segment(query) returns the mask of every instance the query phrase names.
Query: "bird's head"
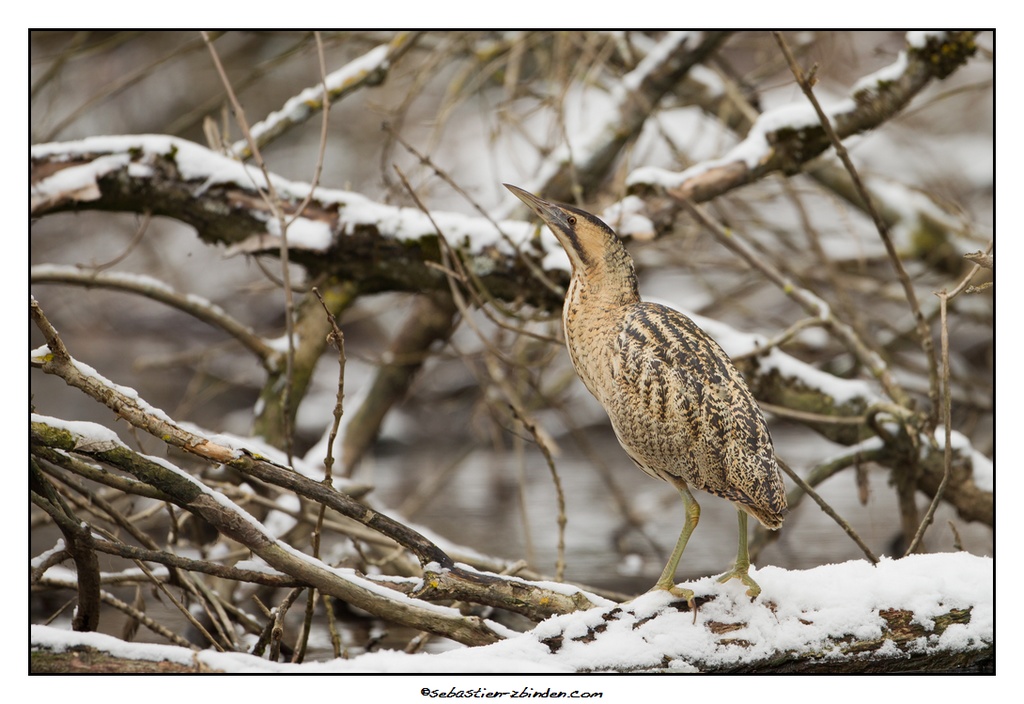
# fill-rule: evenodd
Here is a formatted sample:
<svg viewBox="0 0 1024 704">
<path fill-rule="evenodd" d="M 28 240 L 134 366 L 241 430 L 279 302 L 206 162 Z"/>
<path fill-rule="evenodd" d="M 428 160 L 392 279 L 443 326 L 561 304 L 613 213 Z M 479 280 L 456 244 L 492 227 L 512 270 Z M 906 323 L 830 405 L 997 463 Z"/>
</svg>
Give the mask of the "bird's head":
<svg viewBox="0 0 1024 704">
<path fill-rule="evenodd" d="M 569 256 L 574 272 L 584 274 L 608 264 L 617 264 L 624 259 L 629 262 L 629 271 L 632 272 L 632 264 L 619 239 L 611 228 L 592 214 L 574 207 L 545 201 L 522 189 L 509 184 L 503 184 L 547 224 Z"/>
</svg>

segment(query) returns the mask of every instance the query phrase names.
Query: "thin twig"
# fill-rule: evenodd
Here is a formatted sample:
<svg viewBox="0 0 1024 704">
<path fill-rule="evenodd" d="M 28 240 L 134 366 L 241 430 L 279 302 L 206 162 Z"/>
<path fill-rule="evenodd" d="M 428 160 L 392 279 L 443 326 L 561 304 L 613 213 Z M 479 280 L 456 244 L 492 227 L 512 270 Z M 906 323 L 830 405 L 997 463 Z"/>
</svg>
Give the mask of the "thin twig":
<svg viewBox="0 0 1024 704">
<path fill-rule="evenodd" d="M 991 241 L 985 251 L 969 257 L 975 263 L 951 294 L 945 290 L 935 293 L 940 302 L 940 336 L 942 365 L 944 444 L 944 467 L 943 476 L 926 512 L 905 554 L 909 555 L 918 547 L 927 529 L 933 521 L 935 511 L 946 490 L 952 474 L 952 418 L 951 413 L 952 403 L 951 376 L 949 352 L 949 334 L 947 316 L 948 301 L 967 289 L 969 283 L 986 263 L 985 259 L 993 246 Z"/>
<path fill-rule="evenodd" d="M 223 579 L 244 582 L 276 588 L 297 586 L 297 580 L 287 575 L 255 570 L 246 570 L 205 560 L 198 560 L 180 556 L 170 552 L 142 548 L 109 539 L 95 541 L 94 547 L 97 551 L 133 560 L 159 563 L 173 569 L 206 574 Z"/>
<path fill-rule="evenodd" d="M 152 220 L 152 210 L 146 209 L 143 214 L 143 218 L 128 244 L 122 252 L 106 262 L 98 264 L 94 264 L 89 268 L 97 272 L 110 268 L 121 262 L 129 255 L 142 240 Z"/>
<path fill-rule="evenodd" d="M 313 198 L 321 177 L 327 143 L 330 107 L 330 94 L 326 82 L 326 64 L 324 54 L 323 45 L 319 31 L 313 31 L 317 49 L 323 95 L 321 129 L 317 159 L 314 169 L 314 173 L 309 190 L 306 196 L 296 209 L 294 214 L 289 221 L 289 225 L 293 223 L 299 218 Z"/>
<path fill-rule="evenodd" d="M 326 81 L 326 65 L 320 33 L 314 32 L 318 54 L 323 95 L 321 129 L 319 148 L 313 177 L 307 195 L 299 205 L 289 223 L 294 223 L 300 216 L 314 196 L 321 175 L 327 140 L 330 105 L 330 96 Z M 318 593 L 316 589 L 310 589 L 307 595 L 307 601 L 301 635 L 292 659 L 292 663 L 301 663 L 304 659 L 312 626 L 312 620 Z M 332 446 L 340 420 L 340 407 L 343 394 L 344 366 L 343 338 L 334 338 L 341 348 L 341 379 L 339 383 L 338 401 L 335 410 L 335 419 L 325 462 L 325 471 L 324 484 L 331 485 Z M 326 507 L 321 504 L 319 510 L 312 537 L 313 557 L 319 559 L 320 555 L 321 534 Z M 340 332 L 331 313 L 319 292 L 313 289 L 324 308 L 336 335 Z M 289 438 L 288 443 L 289 449 L 291 445 Z"/>
<path fill-rule="evenodd" d="M 947 316 L 948 293 L 944 290 L 936 294 L 940 302 L 940 334 L 942 362 L 943 405 L 942 419 L 944 423 L 944 469 L 943 476 L 926 512 L 922 519 L 914 536 L 903 555 L 910 555 L 918 548 L 928 527 L 932 523 L 935 511 L 948 485 L 951 473 L 952 459 L 951 432 L 951 412 L 952 398 L 950 386 L 949 339 Z"/>
<path fill-rule="evenodd" d="M 273 625 L 271 632 L 271 647 L 269 657 L 270 661 L 274 662 L 279 661 L 280 657 L 284 631 L 284 620 L 288 611 L 294 602 L 303 591 L 301 586 L 290 591 L 285 597 L 280 605 L 273 610 L 273 617 L 272 621 Z"/>
<path fill-rule="evenodd" d="M 867 416 L 863 415 L 853 416 L 838 416 L 809 412 L 768 403 L 763 401 L 757 401 L 762 409 L 780 417 L 811 423 L 846 425 L 867 425 Z"/>
<path fill-rule="evenodd" d="M 520 248 L 502 229 L 489 213 L 444 170 L 439 167 L 426 155 L 422 154 L 395 132 L 388 123 L 384 123 L 384 129 L 404 148 L 418 159 L 421 164 L 428 167 L 462 197 L 488 221 L 495 229 L 517 257 L 548 290 L 560 297 L 564 296 L 564 291 L 552 282 L 540 266 L 532 259 L 523 255 Z M 541 336 L 526 329 L 514 328 L 495 318 L 489 314 L 486 307 L 481 308 L 493 322 L 515 332 L 549 340 L 546 336 Z M 490 302 L 495 302 L 492 298 L 488 298 Z M 500 310 L 505 311 L 500 306 L 496 306 Z"/>
<path fill-rule="evenodd" d="M 773 348 L 782 346 L 804 329 L 825 325 L 819 316 L 810 318 L 801 318 L 785 330 L 769 339 L 764 344 L 758 343 L 755 347 L 748 351 L 740 354 L 732 355 L 732 360 L 736 362 L 750 358 L 756 358 L 766 354 Z"/>
<path fill-rule="evenodd" d="M 866 337 L 861 320 L 858 307 L 853 303 L 848 290 L 840 276 L 835 263 L 831 257 L 827 255 L 821 241 L 821 236 L 811 217 L 799 193 L 791 179 L 784 179 L 783 188 L 796 210 L 803 230 L 827 281 L 831 284 L 835 299 L 844 319 L 850 321 L 851 326 L 856 329 L 861 337 Z"/>
<path fill-rule="evenodd" d="M 334 464 L 333 449 L 344 411 L 344 376 L 346 364 L 344 335 L 331 311 L 317 287 L 313 287 L 312 291 L 323 307 L 332 331 L 329 335 L 329 342 L 338 349 L 339 374 L 335 405 L 333 411 L 333 420 L 328 440 L 326 455 L 324 461 L 325 472 L 324 483 L 330 486 L 333 464 Z"/>
<path fill-rule="evenodd" d="M 313 286 L 312 290 L 323 307 L 332 330 L 328 338 L 339 349 L 339 376 L 338 387 L 324 465 L 324 486 L 333 486 L 332 468 L 334 462 L 333 448 L 343 414 L 345 358 L 344 345 L 344 336 L 337 323 L 334 316 L 317 288 Z M 314 609 L 318 594 L 317 589 L 310 589 L 308 593 L 302 633 L 292 659 L 293 663 L 301 663 L 304 659 L 311 630 Z M 320 504 L 311 540 L 312 544 L 313 557 L 319 559 L 322 533 L 326 509 L 325 504 Z M 325 120 L 327 111 L 327 98 L 325 86 Z M 317 34 L 318 47 L 322 47 Z"/>
<path fill-rule="evenodd" d="M 277 362 L 279 353 L 249 327 L 237 320 L 211 301 L 195 294 L 185 294 L 174 290 L 167 284 L 153 277 L 115 272 L 89 272 L 76 267 L 44 265 L 38 265 L 29 270 L 31 283 L 72 284 L 89 288 L 94 287 L 139 294 L 179 310 L 226 333 L 255 355 L 264 368 L 271 369 Z"/>
<path fill-rule="evenodd" d="M 319 593 L 316 589 L 308 589 L 307 594 L 306 607 L 304 613 L 301 633 L 294 649 L 291 660 L 292 664 L 300 664 L 304 661 L 308 645 L 308 642 L 312 627 L 312 622 Z M 319 557 L 319 533 L 314 533 L 314 557 Z M 325 507 L 321 506 L 321 516 Z"/>
<path fill-rule="evenodd" d="M 545 440 L 545 434 L 541 432 L 533 420 L 514 404 L 510 403 L 509 406 L 515 415 L 534 438 L 545 459 L 550 472 L 555 489 L 558 512 L 556 519 L 558 530 L 558 536 L 556 558 L 556 581 L 564 581 L 566 564 L 565 555 L 566 544 L 565 539 L 567 520 L 565 497 L 560 478 L 551 450 Z"/>
<path fill-rule="evenodd" d="M 877 564 L 879 560 L 851 526 L 840 516 L 831 507 L 817 492 L 781 459 L 776 457 L 777 464 L 800 488 L 818 504 L 820 508 L 838 524 L 853 540 L 872 563 Z"/>
</svg>

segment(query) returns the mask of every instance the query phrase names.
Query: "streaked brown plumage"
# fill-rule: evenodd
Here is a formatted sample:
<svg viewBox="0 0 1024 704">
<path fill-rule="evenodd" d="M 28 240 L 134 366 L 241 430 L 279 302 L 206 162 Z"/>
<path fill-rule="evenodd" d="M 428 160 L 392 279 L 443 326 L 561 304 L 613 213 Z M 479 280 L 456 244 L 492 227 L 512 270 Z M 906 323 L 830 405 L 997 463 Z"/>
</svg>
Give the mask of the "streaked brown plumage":
<svg viewBox="0 0 1024 704">
<path fill-rule="evenodd" d="M 675 571 L 686 544 L 699 518 L 700 509 L 689 490 L 690 486 L 732 501 L 738 509 L 740 534 L 736 565 L 719 580 L 736 577 L 749 587 L 747 594 L 754 598 L 761 589 L 748 575 L 746 515 L 753 515 L 768 529 L 780 528 L 786 508 L 786 497 L 766 421 L 742 378 L 720 346 L 686 316 L 668 307 L 640 300 L 632 259 L 614 232 L 598 218 L 577 208 L 546 202 L 517 187 L 504 184 L 545 221 L 565 249 L 572 264 L 572 275 L 563 310 L 565 337 L 571 360 L 582 381 L 606 410 L 620 444 L 642 471 L 675 485 L 683 499 L 687 518 L 675 548 L 655 588 L 668 590 L 693 602 L 693 591 L 674 586 Z"/>
</svg>

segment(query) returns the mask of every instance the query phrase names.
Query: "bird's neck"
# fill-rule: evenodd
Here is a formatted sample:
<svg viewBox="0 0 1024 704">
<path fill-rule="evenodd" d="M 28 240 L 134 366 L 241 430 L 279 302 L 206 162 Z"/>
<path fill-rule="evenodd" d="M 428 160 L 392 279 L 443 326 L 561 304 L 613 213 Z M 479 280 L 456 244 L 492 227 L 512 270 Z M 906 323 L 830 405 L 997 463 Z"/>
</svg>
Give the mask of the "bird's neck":
<svg viewBox="0 0 1024 704">
<path fill-rule="evenodd" d="M 606 403 L 605 386 L 599 382 L 611 373 L 615 343 L 624 314 L 624 308 L 639 301 L 634 275 L 632 284 L 628 277 L 612 275 L 608 272 L 584 272 L 574 271 L 566 296 L 563 311 L 563 324 L 566 344 L 572 364 L 586 387 L 602 404 Z"/>
<path fill-rule="evenodd" d="M 563 310 L 563 320 L 566 342 L 573 365 L 589 390 L 603 403 L 603 388 L 597 381 L 610 372 L 608 365 L 612 363 L 613 351 L 624 314 L 623 309 L 640 301 L 632 260 L 622 247 L 620 256 L 589 263 L 586 268 L 574 268 Z"/>
<path fill-rule="evenodd" d="M 602 242 L 595 243 L 594 238 L 583 240 L 593 245 L 589 252 L 579 252 L 580 256 L 572 258 L 573 270 L 563 309 L 563 323 L 567 348 L 574 367 L 586 386 L 603 404 L 607 401 L 604 386 L 599 382 L 613 373 L 615 342 L 619 335 L 622 321 L 625 317 L 625 309 L 640 302 L 636 275 L 632 259 L 623 245 L 613 233 L 609 232 Z"/>
<path fill-rule="evenodd" d="M 574 267 L 569 294 L 566 299 L 567 306 L 571 301 L 576 308 L 583 304 L 582 297 L 588 298 L 584 308 L 589 310 L 612 309 L 633 304 L 639 301 L 638 283 L 632 259 L 621 243 L 615 242 L 602 257 L 594 260 L 583 266 Z"/>
</svg>

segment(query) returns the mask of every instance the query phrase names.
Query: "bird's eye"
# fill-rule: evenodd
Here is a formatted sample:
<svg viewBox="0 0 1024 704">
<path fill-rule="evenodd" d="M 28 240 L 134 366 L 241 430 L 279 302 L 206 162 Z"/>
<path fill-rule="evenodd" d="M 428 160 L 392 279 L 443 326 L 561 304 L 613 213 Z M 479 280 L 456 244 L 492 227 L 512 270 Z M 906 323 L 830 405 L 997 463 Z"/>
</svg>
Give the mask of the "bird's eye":
<svg viewBox="0 0 1024 704">
<path fill-rule="evenodd" d="M 576 225 L 577 220 L 575 216 L 569 216 L 568 221 L 567 219 L 568 224 L 572 225 Z"/>
</svg>

